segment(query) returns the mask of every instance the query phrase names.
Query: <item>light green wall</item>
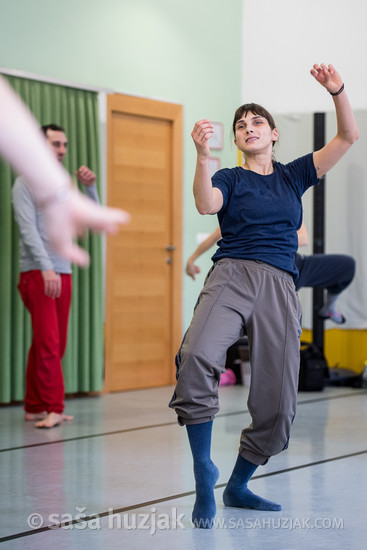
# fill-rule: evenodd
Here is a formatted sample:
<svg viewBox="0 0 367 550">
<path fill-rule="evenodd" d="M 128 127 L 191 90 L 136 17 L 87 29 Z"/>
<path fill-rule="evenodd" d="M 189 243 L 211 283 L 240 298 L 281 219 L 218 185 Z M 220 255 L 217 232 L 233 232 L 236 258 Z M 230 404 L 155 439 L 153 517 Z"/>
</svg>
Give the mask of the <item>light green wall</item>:
<svg viewBox="0 0 367 550">
<path fill-rule="evenodd" d="M 225 140 L 224 149 L 214 156 L 220 156 L 222 166 L 236 165 L 237 155 L 230 138 L 230 126 L 234 110 L 241 103 L 242 0 L 103 0 L 7 0 L 0 0 L 0 66 L 86 85 L 108 88 L 114 91 L 180 103 L 184 105 L 184 262 L 196 246 L 196 233 L 211 232 L 216 226 L 216 217 L 202 217 L 195 211 L 191 188 L 195 162 L 195 152 L 190 135 L 194 122 L 203 117 L 224 123 Z M 196 298 L 202 284 L 204 274 L 210 265 L 210 253 L 200 262 L 204 273 L 195 283 L 185 275 L 183 291 L 183 318 L 184 330 L 189 323 Z"/>
</svg>

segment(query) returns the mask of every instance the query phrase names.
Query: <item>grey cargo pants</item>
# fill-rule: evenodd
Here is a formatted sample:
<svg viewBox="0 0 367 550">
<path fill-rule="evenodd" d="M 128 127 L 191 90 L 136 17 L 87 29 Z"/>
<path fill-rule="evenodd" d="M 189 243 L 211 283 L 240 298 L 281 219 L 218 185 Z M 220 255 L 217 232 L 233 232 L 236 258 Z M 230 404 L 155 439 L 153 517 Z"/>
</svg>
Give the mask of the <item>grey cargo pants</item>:
<svg viewBox="0 0 367 550">
<path fill-rule="evenodd" d="M 227 349 L 244 334 L 244 328 L 248 334 L 251 368 L 251 384 L 248 400 L 248 408 L 252 418 L 251 424 L 241 432 L 240 453 L 242 457 L 257 465 L 265 464 L 271 456 L 280 452 L 287 447 L 291 426 L 296 410 L 298 384 L 301 322 L 301 308 L 291 275 L 268 264 L 252 260 L 222 259 L 217 262 L 208 277 L 199 298 L 192 321 L 176 357 L 177 375 L 177 385 L 169 406 L 177 412 L 179 424 L 197 424 L 212 420 L 219 409 L 218 400 L 218 388 L 220 377 L 224 370 Z"/>
</svg>

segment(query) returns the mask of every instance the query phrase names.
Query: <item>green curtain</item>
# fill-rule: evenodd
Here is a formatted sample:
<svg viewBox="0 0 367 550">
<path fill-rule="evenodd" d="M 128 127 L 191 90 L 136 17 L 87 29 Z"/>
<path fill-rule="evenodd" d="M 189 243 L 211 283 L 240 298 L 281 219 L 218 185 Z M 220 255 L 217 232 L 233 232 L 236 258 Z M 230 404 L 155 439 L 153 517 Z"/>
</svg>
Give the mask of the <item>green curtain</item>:
<svg viewBox="0 0 367 550">
<path fill-rule="evenodd" d="M 25 370 L 32 333 L 29 315 L 22 303 L 17 288 L 19 273 L 18 261 L 19 253 L 18 229 L 14 219 L 11 202 L 11 188 L 16 176 L 5 162 L 0 161 L 0 334 L 0 403 L 7 403 L 24 400 Z M 79 242 L 91 255 L 91 266 L 87 269 L 81 269 L 73 266 L 73 295 L 69 326 L 68 344 L 63 363 L 66 393 L 93 392 L 102 390 L 103 381 L 103 326 L 102 261 L 101 237 L 95 234 L 89 234 Z M 96 93 L 17 77 L 6 76 L 7 80 L 28 106 L 41 126 L 53 122 L 63 127 L 69 142 L 67 154 L 64 161 L 65 168 L 72 174 L 82 165 L 86 165 L 96 173 L 98 183 L 100 170 L 99 143 L 98 100 Z"/>
</svg>

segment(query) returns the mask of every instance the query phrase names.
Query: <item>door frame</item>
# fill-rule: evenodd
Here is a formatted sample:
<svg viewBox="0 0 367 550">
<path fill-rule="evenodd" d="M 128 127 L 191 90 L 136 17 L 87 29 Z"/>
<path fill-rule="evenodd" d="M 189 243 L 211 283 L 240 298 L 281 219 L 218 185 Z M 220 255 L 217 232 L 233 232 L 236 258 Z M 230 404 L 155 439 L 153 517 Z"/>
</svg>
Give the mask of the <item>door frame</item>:
<svg viewBox="0 0 367 550">
<path fill-rule="evenodd" d="M 172 267 L 172 293 L 170 339 L 171 344 L 170 355 L 174 366 L 174 358 L 180 345 L 182 337 L 182 207 L 183 141 L 183 105 L 123 94 L 109 94 L 107 98 L 107 173 L 106 194 L 107 204 L 109 204 L 108 199 L 110 187 L 112 183 L 112 117 L 114 112 L 122 113 L 153 118 L 168 121 L 172 124 L 172 181 L 171 185 L 172 201 L 172 243 L 176 248 L 174 254 L 174 259 Z M 106 269 L 105 286 L 106 308 L 105 353 L 105 369 L 104 392 L 109 392 L 108 361 L 108 353 L 111 348 L 111 331 L 107 330 L 108 319 L 111 311 L 111 298 L 107 289 L 108 280 L 112 275 L 112 264 L 109 251 L 109 239 L 113 237 L 107 237 L 106 248 Z M 175 383 L 175 370 L 172 366 L 171 384 Z"/>
</svg>

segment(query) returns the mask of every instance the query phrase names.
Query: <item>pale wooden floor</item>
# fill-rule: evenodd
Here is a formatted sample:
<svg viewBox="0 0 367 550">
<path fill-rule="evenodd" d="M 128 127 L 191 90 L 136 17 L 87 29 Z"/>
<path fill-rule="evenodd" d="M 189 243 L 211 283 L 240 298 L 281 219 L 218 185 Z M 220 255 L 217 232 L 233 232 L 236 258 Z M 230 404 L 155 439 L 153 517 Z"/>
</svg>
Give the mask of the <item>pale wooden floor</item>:
<svg viewBox="0 0 367 550">
<path fill-rule="evenodd" d="M 34 429 L 32 423 L 24 423 L 22 408 L 13 406 L 0 408 L 1 518 L 0 535 L 3 549 L 95 549 L 102 548 L 199 550 L 260 549 L 302 550 L 327 549 L 365 549 L 367 536 L 367 390 L 330 387 L 319 393 L 300 393 L 298 409 L 288 450 L 272 458 L 267 465 L 258 469 L 250 485 L 255 492 L 283 504 L 282 512 L 272 513 L 224 508 L 221 498 L 223 487 L 231 472 L 237 453 L 240 430 L 250 421 L 246 407 L 247 389 L 241 386 L 220 388 L 221 410 L 214 423 L 212 458 L 222 472 L 216 489 L 217 523 L 211 531 L 192 529 L 190 521 L 194 497 L 194 484 L 191 458 L 185 431 L 176 424 L 174 413 L 166 407 L 173 389 L 169 387 L 88 398 L 67 400 L 66 412 L 76 415 L 74 421 L 48 431 Z M 79 516 L 90 521 L 76 522 Z"/>
</svg>

